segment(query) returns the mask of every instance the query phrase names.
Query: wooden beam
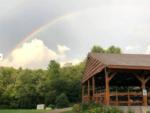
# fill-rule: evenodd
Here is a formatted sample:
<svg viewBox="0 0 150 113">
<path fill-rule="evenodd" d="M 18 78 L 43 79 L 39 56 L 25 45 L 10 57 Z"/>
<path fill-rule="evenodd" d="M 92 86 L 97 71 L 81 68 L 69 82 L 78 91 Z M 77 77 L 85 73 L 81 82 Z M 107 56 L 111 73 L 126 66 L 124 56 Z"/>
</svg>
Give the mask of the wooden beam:
<svg viewBox="0 0 150 113">
<path fill-rule="evenodd" d="M 95 89 L 95 79 L 93 75 L 92 80 L 92 87 L 93 95 L 93 99 L 94 101 Z"/>
<path fill-rule="evenodd" d="M 90 99 L 90 80 L 88 80 L 88 102 Z"/>
<path fill-rule="evenodd" d="M 109 81 L 117 74 L 115 73 L 114 73 L 109 76 Z"/>
<path fill-rule="evenodd" d="M 109 81 L 109 76 L 107 71 L 105 67 L 105 104 L 108 105 L 109 105 L 110 101 L 110 94 Z"/>
<path fill-rule="evenodd" d="M 82 102 L 84 102 L 84 88 L 85 88 L 83 83 L 82 86 Z"/>
<path fill-rule="evenodd" d="M 147 106 L 148 99 L 147 101 L 147 95 L 144 95 L 143 93 L 143 106 Z M 142 84 L 141 88 L 142 86 L 142 93 L 145 89 L 146 91 L 146 82 L 144 81 L 143 80 Z"/>
<path fill-rule="evenodd" d="M 127 69 L 134 70 L 132 69 L 137 70 L 146 70 L 150 71 L 150 66 L 130 66 L 116 65 L 109 65 L 108 68 L 113 69 Z"/>
<path fill-rule="evenodd" d="M 135 75 L 135 76 L 141 83 L 143 80 L 139 75 Z"/>
<path fill-rule="evenodd" d="M 141 83 L 142 93 L 145 89 L 146 91 L 146 84 L 148 81 L 149 79 L 150 81 L 150 79 L 149 75 L 146 79 L 144 74 L 143 76 L 136 75 L 136 77 Z M 147 99 L 147 95 L 143 95 L 143 106 L 147 106 L 148 100 Z"/>
<path fill-rule="evenodd" d="M 149 76 L 145 78 L 145 75 L 141 76 L 140 76 L 136 74 L 135 73 L 135 77 L 141 82 L 145 82 L 145 84 L 150 80 L 150 76 Z"/>
<path fill-rule="evenodd" d="M 129 107 L 131 105 L 130 100 L 130 94 L 129 93 L 130 93 L 128 88 L 128 105 Z"/>
<path fill-rule="evenodd" d="M 110 104 L 110 80 L 117 74 L 115 73 L 114 73 L 110 75 L 108 73 L 107 69 L 105 67 L 105 104 L 108 105 Z"/>
<path fill-rule="evenodd" d="M 146 84 L 150 79 L 150 76 L 148 76 L 145 80 Z"/>
<path fill-rule="evenodd" d="M 118 97 L 118 92 L 116 87 L 116 106 L 118 106 L 118 102 L 119 98 Z"/>
</svg>

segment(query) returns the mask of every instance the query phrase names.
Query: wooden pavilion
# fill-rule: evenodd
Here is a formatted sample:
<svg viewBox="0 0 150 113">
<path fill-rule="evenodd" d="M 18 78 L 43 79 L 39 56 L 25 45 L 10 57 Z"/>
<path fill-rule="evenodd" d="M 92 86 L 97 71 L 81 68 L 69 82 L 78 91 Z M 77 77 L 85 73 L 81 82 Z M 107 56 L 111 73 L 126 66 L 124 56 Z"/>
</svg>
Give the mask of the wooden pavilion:
<svg viewBox="0 0 150 113">
<path fill-rule="evenodd" d="M 84 74 L 82 81 L 82 101 L 85 102 L 94 101 L 94 102 L 106 105 L 121 105 L 126 106 L 126 105 L 130 106 L 131 105 L 138 105 L 145 106 L 150 105 L 150 55 L 146 55 L 128 54 L 109 54 L 93 53 L 89 53 L 87 59 L 87 61 Z"/>
</svg>

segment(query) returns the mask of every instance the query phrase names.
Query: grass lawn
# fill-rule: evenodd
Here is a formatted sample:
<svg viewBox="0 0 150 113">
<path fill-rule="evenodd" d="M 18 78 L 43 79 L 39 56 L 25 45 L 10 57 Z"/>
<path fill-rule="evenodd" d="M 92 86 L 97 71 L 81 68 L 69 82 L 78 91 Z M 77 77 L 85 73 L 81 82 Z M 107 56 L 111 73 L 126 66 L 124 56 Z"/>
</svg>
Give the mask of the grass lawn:
<svg viewBox="0 0 150 113">
<path fill-rule="evenodd" d="M 72 111 L 67 111 L 65 112 L 61 112 L 64 113 L 72 113 Z"/>
<path fill-rule="evenodd" d="M 44 110 L 40 111 L 42 110 L 0 110 L 0 113 L 44 113 Z"/>
</svg>

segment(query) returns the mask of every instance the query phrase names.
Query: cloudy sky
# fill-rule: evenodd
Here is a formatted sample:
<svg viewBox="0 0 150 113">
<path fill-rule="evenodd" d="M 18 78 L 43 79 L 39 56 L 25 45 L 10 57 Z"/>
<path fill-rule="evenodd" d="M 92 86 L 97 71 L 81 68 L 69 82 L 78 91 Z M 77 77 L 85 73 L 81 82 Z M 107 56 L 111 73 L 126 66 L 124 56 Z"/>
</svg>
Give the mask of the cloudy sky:
<svg viewBox="0 0 150 113">
<path fill-rule="evenodd" d="M 146 54 L 150 53 L 150 0 L 127 0 L 123 1 L 117 0 L 0 0 L 0 58 L 3 53 L 3 60 L 0 59 L 0 66 L 9 66 L 29 68 L 45 68 L 49 60 L 54 59 L 58 61 L 62 64 L 69 62 L 76 64 L 85 58 L 90 49 L 94 45 L 99 45 L 105 48 L 111 45 L 115 45 L 121 47 L 124 53 L 131 53 Z"/>
</svg>

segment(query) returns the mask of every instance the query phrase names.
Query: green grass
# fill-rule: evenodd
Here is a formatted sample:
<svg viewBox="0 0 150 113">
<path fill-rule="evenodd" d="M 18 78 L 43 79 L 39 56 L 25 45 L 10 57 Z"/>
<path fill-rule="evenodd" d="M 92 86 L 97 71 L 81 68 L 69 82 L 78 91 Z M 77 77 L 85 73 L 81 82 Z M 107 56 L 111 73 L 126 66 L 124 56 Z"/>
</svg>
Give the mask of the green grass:
<svg viewBox="0 0 150 113">
<path fill-rule="evenodd" d="M 0 113 L 43 113 L 45 111 L 41 110 L 0 110 Z"/>
<path fill-rule="evenodd" d="M 67 111 L 65 112 L 61 112 L 64 113 L 74 113 L 71 111 Z"/>
</svg>

